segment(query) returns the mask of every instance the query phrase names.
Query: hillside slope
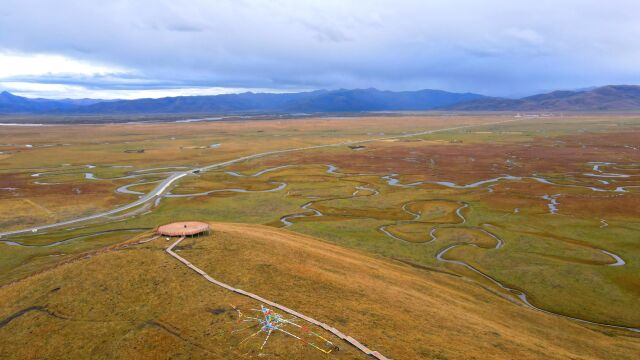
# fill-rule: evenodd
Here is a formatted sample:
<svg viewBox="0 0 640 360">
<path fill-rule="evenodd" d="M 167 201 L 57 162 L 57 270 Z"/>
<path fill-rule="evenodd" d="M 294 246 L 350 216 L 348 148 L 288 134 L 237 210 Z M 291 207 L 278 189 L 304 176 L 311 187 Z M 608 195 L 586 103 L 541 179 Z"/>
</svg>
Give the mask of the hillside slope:
<svg viewBox="0 0 640 360">
<path fill-rule="evenodd" d="M 216 279 L 257 294 L 327 323 L 389 357 L 397 359 L 503 359 L 507 358 L 530 359 L 570 358 L 593 359 L 630 359 L 640 351 L 640 337 L 628 333 L 591 327 L 527 309 L 496 296 L 480 286 L 453 275 L 416 268 L 344 248 L 307 236 L 266 226 L 214 223 L 212 236 L 185 240 L 175 251 Z M 131 240 L 129 245 L 102 251 L 4 287 L 0 289 L 0 357 L 7 359 L 30 358 L 241 358 L 264 354 L 269 358 L 303 359 L 324 358 L 363 358 L 354 348 L 338 341 L 341 350 L 327 355 L 283 336 L 273 336 L 263 352 L 258 351 L 263 338 L 241 342 L 246 335 L 232 334 L 238 327 L 235 305 L 246 313 L 260 304 L 211 284 L 163 251 L 171 242 L 161 238 L 138 244 L 133 242 L 149 238 L 148 234 Z"/>
<path fill-rule="evenodd" d="M 476 111 L 635 111 L 640 110 L 640 86 L 626 85 L 611 85 L 583 91 L 556 91 L 549 93 L 536 95 L 519 99 L 489 98 L 475 100 L 444 107 L 443 108 L 449 110 Z"/>
</svg>

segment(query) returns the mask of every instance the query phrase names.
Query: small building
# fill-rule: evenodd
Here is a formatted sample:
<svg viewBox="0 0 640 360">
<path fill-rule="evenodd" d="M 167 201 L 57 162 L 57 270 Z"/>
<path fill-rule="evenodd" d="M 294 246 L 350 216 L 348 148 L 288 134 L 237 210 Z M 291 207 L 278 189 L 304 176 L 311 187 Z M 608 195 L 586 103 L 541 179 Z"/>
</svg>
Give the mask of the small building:
<svg viewBox="0 0 640 360">
<path fill-rule="evenodd" d="M 183 222 L 176 222 L 160 226 L 155 230 L 159 235 L 172 237 L 187 236 L 194 236 L 205 235 L 209 233 L 210 229 L 209 224 L 203 222 L 193 221 L 187 221 Z"/>
</svg>

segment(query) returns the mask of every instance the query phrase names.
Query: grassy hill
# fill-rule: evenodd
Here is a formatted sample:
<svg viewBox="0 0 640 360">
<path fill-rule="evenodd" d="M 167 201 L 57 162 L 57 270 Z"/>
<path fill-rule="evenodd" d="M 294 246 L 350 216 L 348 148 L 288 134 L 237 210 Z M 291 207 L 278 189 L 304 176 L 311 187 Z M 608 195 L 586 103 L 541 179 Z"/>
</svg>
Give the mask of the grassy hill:
<svg viewBox="0 0 640 360">
<path fill-rule="evenodd" d="M 218 280 L 265 297 L 329 324 L 389 357 L 397 359 L 502 359 L 507 358 L 530 359 L 568 358 L 593 359 L 629 359 L 640 351 L 640 339 L 631 333 L 592 327 L 530 310 L 499 297 L 480 286 L 453 274 L 410 266 L 340 247 L 312 237 L 260 225 L 213 223 L 214 234 L 206 237 L 184 240 L 176 250 L 180 255 Z M 341 349 L 327 355 L 290 338 L 274 335 L 263 350 L 258 350 L 263 337 L 241 341 L 252 333 L 232 332 L 239 329 L 237 308 L 246 314 L 261 304 L 211 284 L 163 251 L 173 242 L 161 238 L 142 243 L 153 235 L 146 233 L 132 238 L 125 243 L 89 253 L 52 269 L 0 288 L 0 358 L 239 358 L 266 355 L 270 358 L 304 359 L 323 358 L 362 358 L 361 354 L 345 343 L 332 339 Z"/>
</svg>

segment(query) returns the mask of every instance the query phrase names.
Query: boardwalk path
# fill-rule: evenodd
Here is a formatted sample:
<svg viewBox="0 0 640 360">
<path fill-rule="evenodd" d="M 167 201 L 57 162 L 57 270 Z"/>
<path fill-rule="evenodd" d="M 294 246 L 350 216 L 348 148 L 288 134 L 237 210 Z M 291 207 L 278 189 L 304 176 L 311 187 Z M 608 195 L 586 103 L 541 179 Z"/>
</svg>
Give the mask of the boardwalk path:
<svg viewBox="0 0 640 360">
<path fill-rule="evenodd" d="M 376 351 L 374 351 L 365 346 L 357 340 L 350 336 L 346 335 L 333 327 L 298 312 L 249 292 L 235 288 L 227 284 L 221 282 L 211 277 L 205 272 L 177 254 L 172 250 L 186 237 L 181 237 L 165 250 L 166 252 L 206 279 L 208 281 L 216 285 L 236 293 L 256 300 L 294 316 L 295 316 L 320 327 L 330 332 L 336 336 L 354 346 L 367 355 L 382 360 L 389 360 L 388 358 Z"/>
</svg>

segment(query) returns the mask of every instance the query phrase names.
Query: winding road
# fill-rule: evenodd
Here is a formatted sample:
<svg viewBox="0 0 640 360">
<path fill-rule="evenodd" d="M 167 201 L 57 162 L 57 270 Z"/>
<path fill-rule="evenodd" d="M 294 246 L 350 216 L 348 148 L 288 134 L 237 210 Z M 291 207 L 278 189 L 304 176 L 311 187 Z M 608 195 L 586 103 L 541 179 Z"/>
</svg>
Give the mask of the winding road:
<svg viewBox="0 0 640 360">
<path fill-rule="evenodd" d="M 191 175 L 196 175 L 203 172 L 224 167 L 249 160 L 280 154 L 332 147 L 336 147 L 380 141 L 398 139 L 469 128 L 487 126 L 522 121 L 522 119 L 512 119 L 502 121 L 479 124 L 464 125 L 452 127 L 430 130 L 407 134 L 361 140 L 293 148 L 265 152 L 241 157 L 234 159 L 197 168 L 174 173 L 170 176 L 158 184 L 153 190 L 131 203 L 120 206 L 108 211 L 96 214 L 54 223 L 24 229 L 0 232 L 0 238 L 10 236 L 37 232 L 93 220 L 112 215 L 134 208 L 162 197 L 168 188 L 184 177 Z"/>
</svg>

